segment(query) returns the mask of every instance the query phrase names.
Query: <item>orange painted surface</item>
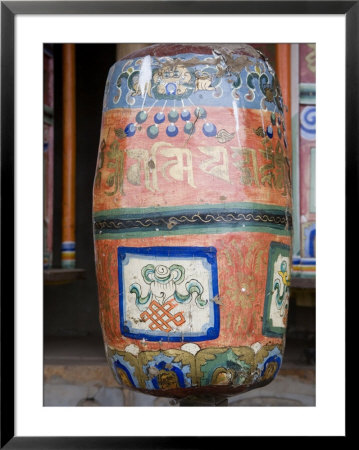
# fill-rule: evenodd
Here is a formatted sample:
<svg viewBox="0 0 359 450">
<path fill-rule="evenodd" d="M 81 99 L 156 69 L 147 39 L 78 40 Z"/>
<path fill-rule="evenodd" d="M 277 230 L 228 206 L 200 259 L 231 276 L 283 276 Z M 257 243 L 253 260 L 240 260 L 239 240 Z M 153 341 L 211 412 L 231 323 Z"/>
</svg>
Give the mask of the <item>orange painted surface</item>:
<svg viewBox="0 0 359 450">
<path fill-rule="evenodd" d="M 101 132 L 98 169 L 101 174 L 100 182 L 94 186 L 94 212 L 111 209 L 179 205 L 214 204 L 236 202 L 251 202 L 290 207 L 290 184 L 288 170 L 289 163 L 288 152 L 274 127 L 274 137 L 270 139 L 258 136 L 255 131 L 271 124 L 271 113 L 267 111 L 243 109 L 238 110 L 240 127 L 239 140 L 236 134 L 234 114 L 231 108 L 207 107 L 208 119 L 215 122 L 218 131 L 224 129 L 233 135 L 231 139 L 222 143 L 201 133 L 204 120 L 197 120 L 196 131 L 191 137 L 183 132 L 184 121 L 180 119 L 176 124 L 180 131 L 176 137 L 167 137 L 164 126 L 160 125 L 157 139 L 150 139 L 146 132 L 147 127 L 153 124 L 152 118 L 155 113 L 162 110 L 154 107 L 145 124 L 131 137 L 117 137 L 115 131 L 122 130 L 130 123 L 134 123 L 139 109 L 117 109 L 104 112 Z M 170 107 L 163 110 L 168 115 Z"/>
<path fill-rule="evenodd" d="M 213 235 L 193 235 L 116 240 L 100 240 L 96 241 L 97 253 L 96 266 L 97 270 L 100 312 L 100 321 L 104 331 L 104 339 L 109 346 L 121 349 L 132 343 L 136 345 L 143 351 L 180 348 L 184 342 L 152 342 L 123 337 L 120 330 L 117 250 L 119 246 L 139 247 L 164 246 L 215 246 L 217 251 L 220 315 L 220 333 L 217 339 L 201 342 L 201 348 L 250 345 L 259 341 L 262 345 L 281 343 L 283 339 L 265 337 L 262 333 L 262 319 L 267 273 L 269 245 L 274 241 L 290 245 L 290 237 L 273 235 L 269 233 L 255 232 L 239 232 Z"/>
<path fill-rule="evenodd" d="M 285 106 L 284 111 L 285 120 L 289 145 L 290 152 L 292 147 L 291 142 L 291 75 L 291 44 L 276 44 L 276 66 L 275 70 L 280 83 L 283 101 Z"/>
<path fill-rule="evenodd" d="M 63 47 L 63 167 L 62 208 L 62 241 L 75 241 L 75 192 L 76 160 L 76 111 L 75 96 L 76 92 L 75 87 L 75 44 L 64 44 Z"/>
</svg>

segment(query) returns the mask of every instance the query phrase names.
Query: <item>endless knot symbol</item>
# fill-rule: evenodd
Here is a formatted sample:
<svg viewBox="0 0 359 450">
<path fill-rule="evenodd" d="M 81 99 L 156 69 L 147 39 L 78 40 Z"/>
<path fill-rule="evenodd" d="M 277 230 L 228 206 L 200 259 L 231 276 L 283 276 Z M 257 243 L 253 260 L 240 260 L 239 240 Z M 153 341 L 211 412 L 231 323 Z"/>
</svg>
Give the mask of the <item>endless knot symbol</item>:
<svg viewBox="0 0 359 450">
<path fill-rule="evenodd" d="M 183 315 L 183 312 L 179 312 L 174 315 L 170 313 L 177 305 L 174 298 L 169 301 L 162 306 L 153 299 L 147 310 L 140 315 L 140 318 L 145 322 L 148 320 L 152 321 L 149 327 L 152 331 L 157 330 L 163 331 L 168 333 L 173 329 L 170 324 L 172 321 L 174 325 L 179 326 L 185 323 L 185 319 Z"/>
</svg>

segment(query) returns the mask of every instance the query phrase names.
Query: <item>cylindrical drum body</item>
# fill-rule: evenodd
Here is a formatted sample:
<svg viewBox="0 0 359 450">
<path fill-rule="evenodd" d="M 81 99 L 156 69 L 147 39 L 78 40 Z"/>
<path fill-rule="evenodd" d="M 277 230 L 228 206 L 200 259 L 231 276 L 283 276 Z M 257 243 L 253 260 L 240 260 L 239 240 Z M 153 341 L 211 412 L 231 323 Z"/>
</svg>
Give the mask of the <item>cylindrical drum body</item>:
<svg viewBox="0 0 359 450">
<path fill-rule="evenodd" d="M 276 376 L 282 361 L 288 308 L 291 255 L 291 209 L 290 156 L 284 120 L 284 107 L 277 78 L 272 67 L 263 55 L 250 46 L 160 44 L 145 48 L 119 61 L 110 69 L 105 91 L 98 160 L 95 177 L 93 211 L 96 269 L 98 282 L 100 318 L 108 361 L 118 383 L 148 394 L 179 398 L 191 395 L 231 395 L 265 385 Z"/>
</svg>

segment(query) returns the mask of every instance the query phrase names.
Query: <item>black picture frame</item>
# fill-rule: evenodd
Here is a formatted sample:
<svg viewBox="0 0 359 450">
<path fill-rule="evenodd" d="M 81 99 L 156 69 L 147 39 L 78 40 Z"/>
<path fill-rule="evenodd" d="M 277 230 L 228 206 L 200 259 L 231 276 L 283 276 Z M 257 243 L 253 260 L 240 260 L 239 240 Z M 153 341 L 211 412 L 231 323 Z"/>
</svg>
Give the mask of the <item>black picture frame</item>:
<svg viewBox="0 0 359 450">
<path fill-rule="evenodd" d="M 154 448 L 197 448 L 203 446 L 223 444 L 223 437 L 120 437 L 27 437 L 14 435 L 14 307 L 15 295 L 14 284 L 15 280 L 14 267 L 14 232 L 11 225 L 14 215 L 14 102 L 15 16 L 21 14 L 175 14 L 266 14 L 270 15 L 299 14 L 326 15 L 330 14 L 345 15 L 346 23 L 346 182 L 346 219 L 350 211 L 349 205 L 356 205 L 358 201 L 358 146 L 357 134 L 359 99 L 359 1 L 166 1 L 2 1 L 1 6 L 1 192 L 1 379 L 1 438 L 0 447 L 8 449 L 71 449 Z M 354 267 L 349 262 L 346 251 L 346 288 L 350 279 L 354 279 Z M 346 247 L 349 239 L 352 247 L 354 238 L 353 225 L 346 220 Z"/>
</svg>

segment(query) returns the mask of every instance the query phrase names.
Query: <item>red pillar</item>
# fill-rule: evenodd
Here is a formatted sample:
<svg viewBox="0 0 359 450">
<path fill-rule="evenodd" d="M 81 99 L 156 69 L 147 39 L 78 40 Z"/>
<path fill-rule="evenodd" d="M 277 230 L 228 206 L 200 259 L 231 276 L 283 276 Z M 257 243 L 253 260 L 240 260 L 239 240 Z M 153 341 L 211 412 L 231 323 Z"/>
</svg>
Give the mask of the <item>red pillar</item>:
<svg viewBox="0 0 359 450">
<path fill-rule="evenodd" d="M 61 264 L 63 268 L 74 268 L 76 260 L 75 247 L 75 185 L 76 163 L 76 131 L 75 76 L 75 44 L 64 44 L 63 47 L 63 157 L 62 218 L 62 235 L 61 258 Z"/>
<path fill-rule="evenodd" d="M 276 65 L 275 69 L 281 88 L 283 100 L 284 106 L 285 104 L 284 113 L 289 153 L 289 157 L 291 158 L 292 149 L 291 130 L 291 44 L 276 44 Z"/>
</svg>

